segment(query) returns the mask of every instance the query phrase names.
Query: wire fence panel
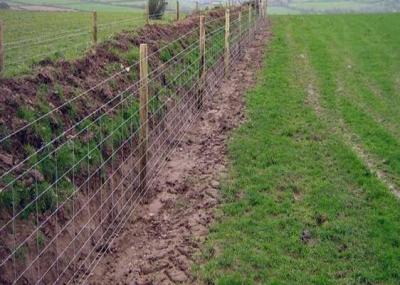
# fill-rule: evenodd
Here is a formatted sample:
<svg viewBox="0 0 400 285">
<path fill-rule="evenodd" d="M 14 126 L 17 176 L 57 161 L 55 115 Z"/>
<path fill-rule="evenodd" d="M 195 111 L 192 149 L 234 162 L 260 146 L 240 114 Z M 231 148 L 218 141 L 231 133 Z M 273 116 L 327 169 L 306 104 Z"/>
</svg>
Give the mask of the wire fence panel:
<svg viewBox="0 0 400 285">
<path fill-rule="evenodd" d="M 9 284 L 76 284 L 85 283 L 102 256 L 111 250 L 111 243 L 125 225 L 132 213 L 146 196 L 147 192 L 180 141 L 186 130 L 197 120 L 201 112 L 200 98 L 207 100 L 207 96 L 215 96 L 217 89 L 224 77 L 224 16 L 206 17 L 205 33 L 205 57 L 206 73 L 204 86 L 200 86 L 199 72 L 200 68 L 199 27 L 195 26 L 179 37 L 161 47 L 148 43 L 151 53 L 146 57 L 150 68 L 148 78 L 150 98 L 144 107 L 139 102 L 139 87 L 143 82 L 135 76 L 140 72 L 138 61 L 51 109 L 44 108 L 40 114 L 32 117 L 30 110 L 20 110 L 27 122 L 14 131 L 0 138 L 1 150 L 8 150 L 14 142 L 20 142 L 18 148 L 26 154 L 14 165 L 0 172 L 0 197 L 3 205 L 0 223 L 0 283 Z M 248 45 L 260 21 L 256 14 L 250 23 L 247 16 L 238 17 L 238 8 L 231 12 L 230 65 L 234 64 L 243 54 L 242 50 Z M 139 163 L 142 157 L 139 130 L 144 125 L 148 126 L 147 170 L 144 181 L 140 179 L 142 172 Z M 102 88 L 114 81 L 125 87 L 100 103 L 92 103 L 94 96 L 100 96 Z M 146 107 L 148 111 L 147 121 L 140 121 L 140 111 Z M 73 121 L 66 122 L 60 119 L 61 113 L 68 113 Z M 74 116 L 74 105 L 83 105 L 79 116 Z"/>
</svg>

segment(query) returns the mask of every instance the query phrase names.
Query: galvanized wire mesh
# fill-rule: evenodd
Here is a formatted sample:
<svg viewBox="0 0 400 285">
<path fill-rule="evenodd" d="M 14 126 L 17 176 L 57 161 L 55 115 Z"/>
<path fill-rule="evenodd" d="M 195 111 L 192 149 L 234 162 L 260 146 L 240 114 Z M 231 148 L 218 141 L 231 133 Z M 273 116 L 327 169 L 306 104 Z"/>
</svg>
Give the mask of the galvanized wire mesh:
<svg viewBox="0 0 400 285">
<path fill-rule="evenodd" d="M 216 96 L 216 91 L 224 76 L 224 17 L 206 20 L 206 78 L 205 85 L 200 89 L 199 68 L 200 60 L 198 26 L 180 37 L 148 55 L 151 68 L 148 78 L 150 91 L 148 122 L 141 122 L 139 118 L 140 107 L 138 97 L 139 80 L 132 81 L 124 90 L 113 95 L 111 99 L 76 120 L 67 127 L 49 134 L 47 129 L 56 124 L 60 125 L 59 114 L 68 110 L 73 103 L 89 100 L 98 86 L 127 74 L 137 72 L 138 62 L 115 74 L 55 108 L 29 121 L 14 132 L 6 135 L 0 139 L 2 149 L 7 149 L 10 142 L 20 141 L 30 142 L 20 147 L 27 153 L 18 163 L 0 173 L 1 185 L 0 195 L 3 206 L 0 222 L 0 239 L 2 250 L 0 254 L 0 281 L 4 283 L 54 284 L 84 283 L 102 256 L 109 251 L 111 243 L 143 198 L 185 132 L 197 119 L 201 111 L 198 104 L 199 90 L 203 90 L 203 97 Z M 244 10 L 240 22 L 237 9 L 231 13 L 230 65 L 234 64 L 243 54 L 243 50 L 250 42 L 260 19 L 255 13 L 250 22 Z M 147 187 L 141 187 L 139 162 L 140 158 L 139 127 L 145 123 L 149 125 L 148 171 L 146 175 Z M 39 142 L 38 136 L 47 137 Z"/>
</svg>

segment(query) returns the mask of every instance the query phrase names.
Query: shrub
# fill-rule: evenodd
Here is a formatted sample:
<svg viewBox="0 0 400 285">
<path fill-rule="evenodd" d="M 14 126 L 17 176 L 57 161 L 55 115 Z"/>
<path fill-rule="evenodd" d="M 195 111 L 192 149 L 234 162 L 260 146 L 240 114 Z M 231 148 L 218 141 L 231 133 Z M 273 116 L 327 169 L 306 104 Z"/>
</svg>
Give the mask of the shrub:
<svg viewBox="0 0 400 285">
<path fill-rule="evenodd" d="M 9 9 L 10 7 L 7 3 L 3 2 L 0 2 L 0 9 Z"/>
<path fill-rule="evenodd" d="M 168 3 L 164 0 L 150 0 L 148 1 L 149 9 L 149 18 L 154 19 L 161 19 L 165 11 L 167 4 Z"/>
</svg>

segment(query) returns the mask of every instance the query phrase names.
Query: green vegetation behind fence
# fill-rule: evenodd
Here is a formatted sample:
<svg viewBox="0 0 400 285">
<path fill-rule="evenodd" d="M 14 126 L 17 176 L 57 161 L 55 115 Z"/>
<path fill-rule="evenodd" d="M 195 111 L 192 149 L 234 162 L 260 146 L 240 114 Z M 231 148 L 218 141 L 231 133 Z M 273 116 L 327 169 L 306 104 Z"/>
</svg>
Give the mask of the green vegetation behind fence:
<svg viewBox="0 0 400 285">
<path fill-rule="evenodd" d="M 83 52 L 93 45 L 92 37 L 93 13 L 85 12 L 43 12 L 21 11 L 0 11 L 0 18 L 3 22 L 4 26 L 4 75 L 9 77 L 30 72 L 34 66 L 39 64 L 43 61 L 61 59 L 69 59 L 78 57 L 83 55 Z M 145 21 L 144 11 L 139 11 L 117 12 L 97 12 L 98 42 L 102 41 L 113 36 L 114 34 L 123 30 L 133 30 L 144 25 Z M 170 13 L 165 15 L 162 19 L 167 20 L 171 19 L 175 16 Z"/>
</svg>

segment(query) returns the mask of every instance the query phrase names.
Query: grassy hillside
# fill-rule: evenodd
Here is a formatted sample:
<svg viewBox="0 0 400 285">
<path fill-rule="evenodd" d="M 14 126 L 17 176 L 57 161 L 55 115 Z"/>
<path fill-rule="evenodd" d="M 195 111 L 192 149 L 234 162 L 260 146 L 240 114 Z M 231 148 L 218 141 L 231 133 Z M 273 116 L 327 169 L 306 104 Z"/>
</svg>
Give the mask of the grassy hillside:
<svg viewBox="0 0 400 285">
<path fill-rule="evenodd" d="M 247 121 L 234 135 L 229 144 L 231 164 L 229 177 L 223 187 L 224 203 L 201 256 L 202 261 L 197 270 L 199 277 L 212 284 L 398 284 L 400 277 L 400 203 L 395 193 L 400 189 L 400 114 L 399 110 L 400 90 L 400 14 L 386 15 L 332 16 L 290 16 L 273 18 L 274 38 L 268 49 L 265 69 L 261 72 L 258 86 L 247 95 Z"/>
</svg>

